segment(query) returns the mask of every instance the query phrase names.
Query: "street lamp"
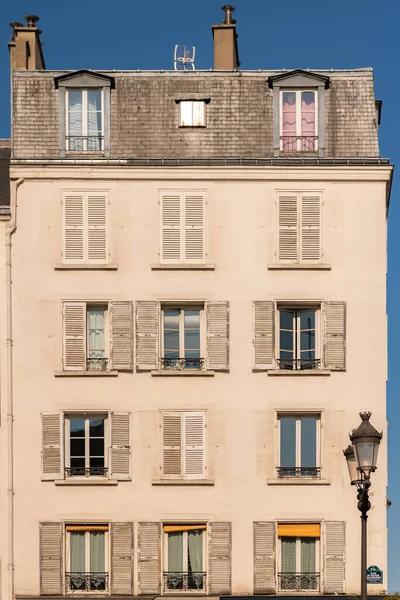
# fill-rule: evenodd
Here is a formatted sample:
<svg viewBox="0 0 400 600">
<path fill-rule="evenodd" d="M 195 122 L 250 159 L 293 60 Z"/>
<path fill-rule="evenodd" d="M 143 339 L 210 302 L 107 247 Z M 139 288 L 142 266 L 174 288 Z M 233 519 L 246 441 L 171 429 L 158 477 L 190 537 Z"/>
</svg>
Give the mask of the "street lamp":
<svg viewBox="0 0 400 600">
<path fill-rule="evenodd" d="M 351 483 L 357 487 L 357 492 L 358 508 L 361 513 L 361 600 L 367 600 L 367 525 L 368 511 L 371 507 L 369 500 L 369 489 L 371 485 L 370 476 L 376 469 L 379 445 L 382 438 L 382 433 L 379 433 L 371 424 L 369 420 L 372 413 L 368 412 L 359 413 L 362 421 L 358 428 L 353 430 L 349 436 L 352 444 L 347 447 L 343 452 L 347 461 Z"/>
</svg>

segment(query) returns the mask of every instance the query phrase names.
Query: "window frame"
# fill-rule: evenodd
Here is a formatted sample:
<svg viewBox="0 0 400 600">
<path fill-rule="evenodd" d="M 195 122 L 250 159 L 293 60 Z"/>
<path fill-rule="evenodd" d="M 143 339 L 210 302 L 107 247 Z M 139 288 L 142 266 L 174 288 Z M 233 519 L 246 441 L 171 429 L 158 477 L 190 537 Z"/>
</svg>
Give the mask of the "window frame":
<svg viewBox="0 0 400 600">
<path fill-rule="evenodd" d="M 318 88 L 313 87 L 290 88 L 281 87 L 279 91 L 279 152 L 285 155 L 290 154 L 318 154 L 319 145 L 318 144 L 319 138 L 318 134 L 319 126 Z M 296 93 L 296 149 L 288 151 L 283 149 L 283 96 L 284 93 Z M 315 111 L 315 119 L 314 136 L 302 136 L 301 125 L 302 125 L 301 112 L 301 100 L 303 92 L 310 92 L 314 93 Z M 311 150 L 305 150 L 301 148 L 301 143 L 303 137 L 314 137 L 314 148 Z"/>
<path fill-rule="evenodd" d="M 275 344 L 275 363 L 278 368 L 279 366 L 281 348 L 280 347 L 280 311 L 293 311 L 297 313 L 311 311 L 315 311 L 315 361 L 320 361 L 320 366 L 313 369 L 304 369 L 307 371 L 322 370 L 323 366 L 323 359 L 322 355 L 323 347 L 323 342 L 322 337 L 323 333 L 322 310 L 322 303 L 291 303 L 277 302 L 275 313 L 275 331 L 277 332 Z M 298 360 L 297 353 L 297 345 L 300 349 L 300 337 L 297 329 L 293 331 L 294 339 L 297 335 L 298 341 L 293 346 L 295 350 L 294 353 L 293 360 Z M 300 371 L 303 369 L 283 369 L 281 370 Z M 297 323 L 301 323 L 299 319 Z M 289 359 L 281 359 L 284 360 L 291 360 Z"/>
<path fill-rule="evenodd" d="M 204 589 L 200 590 L 183 589 L 181 590 L 172 590 L 178 594 L 207 594 L 208 587 L 207 576 L 209 572 L 208 567 L 207 555 L 208 545 L 207 543 L 209 534 L 207 522 L 189 522 L 169 523 L 164 522 L 162 526 L 171 525 L 186 525 L 202 527 L 207 526 L 202 531 L 202 561 L 203 569 L 202 573 L 206 574 Z M 183 562 L 182 569 L 182 573 L 188 573 L 188 531 L 183 532 L 182 549 Z M 163 540 L 162 542 L 163 558 L 162 562 L 163 566 L 163 573 L 169 573 L 168 568 L 168 532 L 162 531 Z M 163 592 L 168 591 L 164 584 L 163 586 Z"/>
<path fill-rule="evenodd" d="M 302 480 L 309 479 L 313 480 L 322 478 L 322 426 L 322 413 L 319 411 L 306 411 L 302 412 L 284 411 L 278 411 L 276 415 L 277 430 L 276 457 L 276 472 L 281 468 L 281 418 L 296 418 L 295 440 L 296 458 L 295 460 L 296 464 L 292 466 L 296 468 L 301 467 L 301 418 L 316 418 L 316 441 L 315 456 L 316 468 L 320 470 L 316 477 L 282 475 L 280 479 L 300 479 Z"/>
<path fill-rule="evenodd" d="M 88 413 L 89 412 L 78 413 L 64 412 L 64 473 L 64 480 L 85 480 L 89 479 L 98 480 L 110 479 L 109 464 L 110 444 L 111 440 L 110 431 L 110 416 L 108 412 Z M 70 444 L 70 419 L 85 419 L 85 472 L 90 466 L 90 453 L 89 446 L 90 442 L 89 431 L 89 419 L 100 418 L 104 420 L 104 468 L 106 470 L 104 475 L 91 475 L 89 470 L 89 475 L 71 475 L 66 478 L 66 469 L 71 467 Z"/>
<path fill-rule="evenodd" d="M 161 335 L 160 344 L 161 359 L 166 359 L 165 354 L 164 317 L 164 310 L 180 310 L 179 321 L 179 359 L 175 360 L 185 360 L 184 353 L 184 339 L 185 335 L 184 322 L 184 310 L 200 310 L 200 355 L 199 360 L 203 362 L 199 369 L 186 369 L 189 370 L 206 370 L 206 308 L 204 302 L 199 302 L 187 303 L 189 302 L 175 303 L 161 302 L 160 305 L 160 337 Z M 177 366 L 170 369 L 176 369 L 185 368 Z M 180 356 L 182 352 L 184 356 Z"/>
<path fill-rule="evenodd" d="M 207 104 L 205 100 L 180 100 L 179 105 L 179 128 L 206 128 L 207 124 L 207 115 L 206 104 Z M 191 117 L 189 123 L 185 123 L 184 120 L 185 118 L 183 114 L 185 106 L 191 104 Z M 194 123 L 195 104 L 202 105 L 201 116 L 198 123 Z"/>
<path fill-rule="evenodd" d="M 71 573 L 70 569 L 71 567 L 71 546 L 70 542 L 71 532 L 67 530 L 67 527 L 73 525 L 85 527 L 95 527 L 100 525 L 108 527 L 108 530 L 103 533 L 105 533 L 104 546 L 104 559 L 105 573 L 108 574 L 108 588 L 105 590 L 100 590 L 96 592 L 95 590 L 75 591 L 67 588 L 65 583 L 65 590 L 68 595 L 73 594 L 73 595 L 80 594 L 86 595 L 91 594 L 97 594 L 110 595 L 111 585 L 110 577 L 111 573 L 111 556 L 110 523 L 64 523 L 65 543 L 65 573 Z M 86 570 L 88 566 L 90 567 L 90 530 L 85 531 L 85 573 L 91 573 L 90 569 Z"/>
<path fill-rule="evenodd" d="M 82 88 L 68 87 L 65 88 L 65 150 L 66 154 L 78 154 L 91 155 L 96 154 L 103 155 L 105 151 L 105 100 L 104 87 L 99 86 L 99 87 Z M 100 150 L 88 150 L 88 96 L 88 92 L 92 91 L 101 91 L 101 127 L 100 146 Z M 69 150 L 69 92 L 82 92 L 82 135 L 76 137 L 82 137 L 82 150 Z"/>
</svg>

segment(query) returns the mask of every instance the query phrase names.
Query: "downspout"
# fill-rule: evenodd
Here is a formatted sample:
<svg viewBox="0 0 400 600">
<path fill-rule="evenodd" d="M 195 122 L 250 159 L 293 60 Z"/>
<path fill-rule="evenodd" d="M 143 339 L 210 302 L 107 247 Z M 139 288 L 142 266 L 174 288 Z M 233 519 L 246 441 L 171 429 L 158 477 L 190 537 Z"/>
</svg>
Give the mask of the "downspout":
<svg viewBox="0 0 400 600">
<path fill-rule="evenodd" d="M 7 492 L 8 510 L 8 594 L 9 600 L 14 600 L 14 486 L 13 449 L 13 375 L 12 332 L 12 280 L 11 237 L 17 229 L 17 221 L 16 217 L 17 209 L 17 189 L 23 182 L 25 178 L 20 178 L 15 181 L 11 182 L 11 194 L 10 203 L 11 217 L 6 226 L 5 238 L 6 256 L 6 276 L 5 280 L 6 292 L 6 353 L 7 371 L 6 375 L 7 387 L 7 449 L 8 471 L 8 488 Z"/>
</svg>

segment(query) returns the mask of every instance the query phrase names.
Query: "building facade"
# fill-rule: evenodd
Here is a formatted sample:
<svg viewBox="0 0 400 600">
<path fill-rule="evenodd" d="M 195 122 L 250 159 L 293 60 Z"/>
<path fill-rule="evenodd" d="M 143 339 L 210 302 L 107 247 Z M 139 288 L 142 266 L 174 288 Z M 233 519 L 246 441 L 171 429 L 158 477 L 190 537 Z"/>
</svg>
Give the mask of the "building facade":
<svg viewBox="0 0 400 600">
<path fill-rule="evenodd" d="M 10 47 L 12 71 L 11 220 L 4 226 L 10 257 L 5 291 L 10 302 L 2 317 L 8 347 L 2 358 L 2 447 L 9 460 L 2 474 L 4 536 L 1 541 L 3 593 L 5 597 L 161 595 L 352 594 L 359 592 L 359 517 L 342 450 L 361 410 L 372 410 L 374 426 L 385 432 L 373 481 L 367 559 L 386 573 L 386 254 L 386 223 L 392 168 L 378 153 L 379 102 L 375 102 L 372 70 L 332 71 L 240 72 L 235 25 L 228 10 L 224 23 L 213 27 L 216 69 L 202 72 L 46 71 L 35 18 L 30 17 L 26 27 L 16 22 Z M 369 593 L 383 593 L 386 583 L 369 587 Z"/>
</svg>

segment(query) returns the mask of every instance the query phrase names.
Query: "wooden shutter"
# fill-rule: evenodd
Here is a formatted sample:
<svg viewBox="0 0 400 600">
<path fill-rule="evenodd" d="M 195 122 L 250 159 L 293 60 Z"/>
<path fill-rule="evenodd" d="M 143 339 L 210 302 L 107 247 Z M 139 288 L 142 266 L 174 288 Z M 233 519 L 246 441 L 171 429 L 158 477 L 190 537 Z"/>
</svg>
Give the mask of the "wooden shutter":
<svg viewBox="0 0 400 600">
<path fill-rule="evenodd" d="M 111 342 L 111 368 L 117 370 L 133 370 L 133 311 L 132 302 L 128 301 L 121 301 L 119 302 L 114 302 L 110 304 Z"/>
<path fill-rule="evenodd" d="M 138 574 L 139 590 L 139 594 L 161 594 L 161 524 L 157 522 L 143 522 L 139 524 L 138 547 L 138 556 L 139 570 Z"/>
<path fill-rule="evenodd" d="M 159 302 L 155 301 L 140 301 L 136 303 L 136 366 L 138 370 L 157 370 L 159 367 L 159 335 L 160 313 Z"/>
<path fill-rule="evenodd" d="M 88 263 L 95 263 L 102 264 L 108 262 L 108 200 L 107 195 L 98 193 L 87 193 L 87 253 Z"/>
<path fill-rule="evenodd" d="M 298 200 L 296 195 L 292 196 L 280 196 L 278 199 L 278 261 L 295 262 L 299 260 L 298 251 Z"/>
<path fill-rule="evenodd" d="M 253 354 L 253 368 L 256 370 L 264 370 L 273 368 L 274 362 L 275 328 L 275 313 L 273 301 L 253 301 L 253 336 L 254 334 L 253 345 L 254 349 Z"/>
<path fill-rule="evenodd" d="M 324 593 L 342 594 L 345 590 L 345 523 L 340 521 L 325 522 L 325 580 Z"/>
<path fill-rule="evenodd" d="M 83 264 L 85 259 L 84 250 L 84 194 L 80 193 L 70 194 L 64 194 L 63 201 L 63 262 L 73 264 Z"/>
<path fill-rule="evenodd" d="M 274 522 L 254 522 L 254 594 L 275 594 L 276 590 L 275 577 L 275 556 L 276 534 Z"/>
<path fill-rule="evenodd" d="M 186 479 L 204 479 L 206 475 L 206 464 L 205 431 L 206 425 L 204 412 L 188 412 L 183 414 L 184 426 L 184 471 Z"/>
<path fill-rule="evenodd" d="M 63 594 L 63 577 L 62 568 L 63 562 L 62 558 L 63 538 L 63 525 L 59 522 L 44 522 L 40 524 L 40 540 L 39 544 L 40 560 L 40 594 L 47 595 L 58 595 Z"/>
<path fill-rule="evenodd" d="M 225 371 L 229 369 L 229 302 L 224 301 L 218 302 L 206 302 L 206 308 L 207 330 L 207 368 L 211 370 L 218 370 Z"/>
<path fill-rule="evenodd" d="M 64 479 L 63 450 L 63 414 L 59 412 L 52 413 L 42 413 L 42 466 L 41 480 L 45 480 Z"/>
<path fill-rule="evenodd" d="M 301 260 L 305 262 L 318 262 L 321 258 L 321 198 L 318 196 L 304 196 L 301 197 Z"/>
<path fill-rule="evenodd" d="M 82 371 L 86 369 L 86 303 L 82 302 L 63 302 L 63 366 L 64 370 Z"/>
<path fill-rule="evenodd" d="M 174 412 L 162 414 L 162 422 L 161 426 L 162 432 L 162 474 L 163 478 L 170 478 L 174 479 L 182 477 L 182 413 Z"/>
<path fill-rule="evenodd" d="M 131 477 L 131 456 L 130 423 L 131 418 L 130 413 L 112 412 L 110 415 L 111 438 L 110 451 L 110 469 L 111 477 L 120 480 L 129 480 Z"/>
<path fill-rule="evenodd" d="M 231 594 L 231 523 L 227 522 L 215 522 L 210 524 L 209 553 L 209 595 Z"/>
<path fill-rule="evenodd" d="M 133 595 L 133 523 L 129 522 L 116 522 L 111 524 L 111 593 L 114 595 L 122 594 L 127 595 Z"/>
<path fill-rule="evenodd" d="M 328 301 L 323 303 L 324 323 L 324 368 L 333 370 L 342 371 L 346 370 L 346 302 L 338 301 Z"/>
<path fill-rule="evenodd" d="M 161 239 L 160 246 L 161 262 L 174 264 L 181 262 L 181 241 L 182 237 L 181 226 L 181 194 L 174 192 L 168 193 L 166 192 L 161 195 L 161 215 L 160 219 L 161 225 Z"/>
<path fill-rule="evenodd" d="M 196 193 L 192 192 L 184 195 L 185 232 L 184 257 L 185 262 L 194 264 L 204 262 L 204 197 L 202 193 Z"/>
</svg>

